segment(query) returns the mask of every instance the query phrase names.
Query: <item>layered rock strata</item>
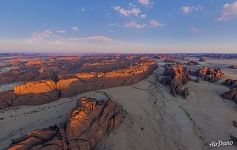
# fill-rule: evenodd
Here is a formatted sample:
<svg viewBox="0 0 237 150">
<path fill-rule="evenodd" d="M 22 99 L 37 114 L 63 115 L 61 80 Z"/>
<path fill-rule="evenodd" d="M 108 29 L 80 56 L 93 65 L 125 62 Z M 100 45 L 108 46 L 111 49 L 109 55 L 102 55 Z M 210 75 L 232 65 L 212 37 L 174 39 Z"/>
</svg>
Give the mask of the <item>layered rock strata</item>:
<svg viewBox="0 0 237 150">
<path fill-rule="evenodd" d="M 101 55 L 79 56 L 39 56 L 35 56 L 25 57 L 24 56 L 20 57 L 15 57 L 6 59 L 3 67 L 9 67 L 10 70 L 7 70 L 3 72 L 0 72 L 0 85 L 4 84 L 8 84 L 16 82 L 36 81 L 43 80 L 48 80 L 52 78 L 52 74 L 55 73 L 59 76 L 67 74 L 72 74 L 90 72 L 109 72 L 115 70 L 123 69 L 127 68 L 132 65 L 143 62 L 143 61 L 151 58 L 143 56 L 133 56 L 131 59 L 129 55 L 120 56 L 112 55 Z"/>
<path fill-rule="evenodd" d="M 61 76 L 56 82 L 51 80 L 44 80 L 37 82 L 29 82 L 22 85 L 15 86 L 14 91 L 9 91 L 0 93 L 0 109 L 13 106 L 26 105 L 37 105 L 47 103 L 58 99 L 61 97 L 65 97 L 74 96 L 78 94 L 94 90 L 108 88 L 113 88 L 111 87 L 130 85 L 136 83 L 141 80 L 146 78 L 150 74 L 157 68 L 157 63 L 154 61 L 146 61 L 129 67 L 125 69 L 115 70 L 110 72 L 106 72 L 94 73 L 96 72 L 88 73 L 80 73 L 69 75 Z"/>
<path fill-rule="evenodd" d="M 77 103 L 75 108 L 71 111 L 68 119 L 65 124 L 65 127 L 58 127 L 56 126 L 45 129 L 36 130 L 18 139 L 14 140 L 12 144 L 6 149 L 11 150 L 57 150 L 92 150 L 95 146 L 103 136 L 109 133 L 116 128 L 122 122 L 123 118 L 121 107 L 117 104 L 109 100 L 96 101 L 95 99 L 83 97 Z"/>
</svg>

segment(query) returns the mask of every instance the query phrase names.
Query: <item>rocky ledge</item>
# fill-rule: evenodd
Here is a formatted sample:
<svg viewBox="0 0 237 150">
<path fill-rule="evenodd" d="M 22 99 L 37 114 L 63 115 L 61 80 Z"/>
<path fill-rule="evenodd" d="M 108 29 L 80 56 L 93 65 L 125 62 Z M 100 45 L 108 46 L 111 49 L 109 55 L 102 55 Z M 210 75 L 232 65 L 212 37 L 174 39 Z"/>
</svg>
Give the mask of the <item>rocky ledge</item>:
<svg viewBox="0 0 237 150">
<path fill-rule="evenodd" d="M 109 100 L 96 101 L 95 99 L 83 97 L 77 103 L 75 108 L 71 111 L 68 119 L 65 123 L 65 127 L 59 127 L 55 126 L 49 128 L 36 130 L 24 136 L 17 139 L 13 140 L 12 144 L 6 149 L 11 150 L 46 150 L 88 150 L 93 149 L 98 142 L 104 135 L 109 133 L 113 130 L 122 122 L 123 118 L 121 107 L 117 104 Z"/>
<path fill-rule="evenodd" d="M 221 69 L 216 68 L 202 67 L 196 72 L 196 76 L 201 77 L 203 80 L 208 81 L 214 83 L 212 82 L 216 82 L 224 76 L 224 74 L 221 70 Z"/>
<path fill-rule="evenodd" d="M 185 87 L 183 87 L 188 81 L 190 79 L 184 66 L 180 64 L 176 64 L 178 65 L 174 65 L 168 66 L 170 65 L 165 65 L 165 69 L 163 74 L 164 76 L 161 80 L 160 82 L 164 85 L 169 85 L 171 90 L 170 93 L 175 96 L 180 95 L 184 97 L 186 99 L 189 94 L 189 89 Z"/>
<path fill-rule="evenodd" d="M 110 72 L 102 72 L 98 73 L 94 72 L 90 73 L 80 73 L 69 75 L 65 75 L 56 80 L 46 80 L 30 82 L 26 83 L 22 85 L 15 86 L 14 91 L 6 91 L 0 93 L 0 109 L 13 106 L 28 105 L 37 105 L 46 103 L 57 100 L 61 97 L 66 97 L 75 96 L 75 95 L 94 90 L 109 88 L 120 86 L 124 86 L 134 84 L 141 80 L 146 78 L 150 74 L 157 68 L 157 63 L 151 60 L 147 60 L 137 64 L 124 69 L 115 70 Z"/>
</svg>

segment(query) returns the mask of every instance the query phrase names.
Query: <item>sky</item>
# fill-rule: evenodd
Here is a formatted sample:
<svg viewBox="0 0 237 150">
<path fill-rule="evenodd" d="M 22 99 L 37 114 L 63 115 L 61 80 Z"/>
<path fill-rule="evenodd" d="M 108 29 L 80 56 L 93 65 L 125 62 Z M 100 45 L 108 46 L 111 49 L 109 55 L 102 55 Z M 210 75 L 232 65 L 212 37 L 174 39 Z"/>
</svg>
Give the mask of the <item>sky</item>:
<svg viewBox="0 0 237 150">
<path fill-rule="evenodd" d="M 198 52 L 237 53 L 237 0 L 37 0 L 0 0 L 0 52 L 21 52 L 64 53 L 76 52 L 80 53 L 95 52 L 110 52 L 134 53 L 139 52 L 156 53 L 166 53 L 177 52 L 175 53 Z"/>
</svg>

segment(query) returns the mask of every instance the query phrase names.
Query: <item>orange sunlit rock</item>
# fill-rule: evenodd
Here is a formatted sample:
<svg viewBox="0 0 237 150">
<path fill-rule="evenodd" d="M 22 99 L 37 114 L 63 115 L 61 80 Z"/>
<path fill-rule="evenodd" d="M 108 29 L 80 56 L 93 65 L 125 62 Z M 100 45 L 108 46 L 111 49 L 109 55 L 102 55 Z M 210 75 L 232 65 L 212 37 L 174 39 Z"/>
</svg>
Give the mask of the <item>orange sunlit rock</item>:
<svg viewBox="0 0 237 150">
<path fill-rule="evenodd" d="M 59 128 L 55 126 L 47 129 L 36 130 L 18 139 L 13 140 L 13 142 L 7 150 L 36 150 L 40 149 L 49 150 L 90 150 L 94 148 L 94 147 L 104 135 L 109 133 L 113 130 L 118 127 L 118 125 L 122 122 L 123 118 L 122 110 L 120 106 L 110 100 L 106 100 L 96 101 L 97 100 L 92 98 L 82 97 L 77 103 L 75 108 L 71 111 L 65 127 Z"/>
<path fill-rule="evenodd" d="M 56 100 L 61 97 L 67 97 L 94 90 L 106 88 L 110 88 L 118 86 L 122 86 L 134 84 L 143 79 L 153 72 L 153 70 L 157 68 L 157 63 L 154 61 L 145 61 L 124 69 L 120 69 L 109 72 L 103 72 L 95 73 L 97 72 L 85 73 L 79 73 L 68 75 L 61 76 L 59 79 L 55 79 L 59 77 L 54 77 L 54 81 L 52 80 L 47 80 L 28 82 L 24 84 L 15 86 L 14 91 L 9 91 L 8 95 L 12 95 L 9 97 L 4 95 L 7 93 L 0 93 L 1 97 L 0 98 L 0 108 L 4 108 L 13 106 L 26 105 L 35 105 L 47 103 Z"/>
<path fill-rule="evenodd" d="M 176 64 L 178 65 L 173 65 L 169 66 L 167 65 L 166 64 L 165 69 L 163 74 L 166 76 L 162 78 L 160 82 L 165 85 L 169 85 L 171 89 L 171 94 L 175 96 L 178 94 L 178 95 L 182 95 L 186 99 L 189 94 L 189 90 L 186 88 L 182 88 L 182 86 L 186 84 L 188 82 L 189 78 L 189 77 L 186 70 L 184 66 L 180 64 Z"/>
</svg>

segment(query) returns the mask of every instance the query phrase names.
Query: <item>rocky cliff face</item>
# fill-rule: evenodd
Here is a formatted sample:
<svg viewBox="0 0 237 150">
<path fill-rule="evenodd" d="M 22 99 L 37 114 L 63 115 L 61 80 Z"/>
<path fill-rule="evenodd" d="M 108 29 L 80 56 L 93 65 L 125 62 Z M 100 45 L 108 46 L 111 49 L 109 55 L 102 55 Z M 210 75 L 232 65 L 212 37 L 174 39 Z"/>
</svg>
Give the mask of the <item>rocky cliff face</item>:
<svg viewBox="0 0 237 150">
<path fill-rule="evenodd" d="M 237 88 L 232 88 L 227 92 L 226 92 L 221 96 L 224 98 L 229 100 L 233 100 L 236 104 L 237 102 Z"/>
<path fill-rule="evenodd" d="M 205 80 L 211 82 L 215 82 L 222 78 L 224 75 L 224 74 L 221 70 L 217 68 L 202 67 L 197 71 L 196 75 L 203 78 Z"/>
<path fill-rule="evenodd" d="M 179 65 L 174 65 L 170 66 L 166 65 L 165 68 L 163 75 L 166 76 L 162 78 L 160 82 L 165 85 L 169 85 L 171 90 L 170 93 L 175 96 L 178 95 L 182 95 L 185 99 L 189 95 L 189 91 L 188 89 L 183 87 L 183 85 L 184 85 L 188 82 L 189 78 L 189 77 L 185 68 L 183 65 L 181 65 L 177 64 Z"/>
<path fill-rule="evenodd" d="M 145 78 L 150 74 L 157 68 L 157 63 L 154 61 L 145 61 L 129 67 L 125 69 L 116 70 L 109 72 L 105 72 L 95 73 L 97 72 L 89 73 L 80 73 L 69 75 L 62 76 L 57 80 L 54 81 L 50 80 L 44 80 L 37 82 L 29 82 L 22 85 L 17 85 L 13 91 L 4 92 L 0 93 L 0 109 L 12 106 L 27 105 L 35 105 L 47 103 L 56 100 L 61 97 L 67 97 L 94 90 L 106 88 L 110 88 L 118 86 L 123 86 L 133 84 Z"/>
<path fill-rule="evenodd" d="M 145 78 L 150 74 L 151 74 L 153 70 L 157 68 L 157 64 L 154 62 L 146 62 L 148 63 L 144 63 L 130 67 L 126 69 L 116 70 L 111 72 L 103 73 L 83 73 L 75 74 L 74 77 L 67 79 L 63 79 L 58 82 L 57 85 L 60 90 L 63 97 L 71 96 L 76 94 L 98 89 L 109 88 L 118 86 L 122 86 L 134 84 L 141 80 Z"/>
<path fill-rule="evenodd" d="M 222 83 L 226 86 L 232 88 L 237 88 L 237 80 L 227 79 Z"/>
<path fill-rule="evenodd" d="M 48 150 L 89 150 L 93 149 L 98 142 L 104 135 L 109 133 L 117 127 L 121 123 L 123 119 L 123 115 L 120 106 L 110 100 L 96 101 L 95 99 L 83 97 L 78 102 L 75 108 L 71 111 L 65 127 L 52 127 L 45 129 L 36 130 L 20 138 L 13 141 L 8 150 L 37 150 L 41 149 Z"/>
<path fill-rule="evenodd" d="M 16 86 L 14 88 L 14 93 L 17 94 L 40 94 L 50 92 L 58 88 L 57 87 L 57 86 L 55 82 L 50 80 L 46 80 L 48 81 L 31 82 L 28 82 L 22 85 Z"/>
<path fill-rule="evenodd" d="M 7 67 L 11 67 L 11 69 L 0 74 L 0 85 L 12 83 L 17 82 L 29 82 L 43 80 L 48 80 L 52 79 L 52 74 L 55 73 L 59 76 L 67 74 L 85 73 L 94 72 L 110 72 L 114 70 L 124 69 L 134 64 L 139 63 L 146 59 L 151 59 L 144 56 L 136 57 L 135 56 L 131 58 L 127 55 L 120 57 L 113 55 L 96 55 L 94 56 L 43 56 L 21 57 L 6 61 L 11 61 L 11 63 L 6 63 Z"/>
<path fill-rule="evenodd" d="M 237 102 L 237 80 L 227 79 L 223 84 L 230 88 L 230 89 L 229 91 L 224 93 L 222 96 L 224 98 L 229 100 L 233 100 L 236 104 Z"/>
</svg>

